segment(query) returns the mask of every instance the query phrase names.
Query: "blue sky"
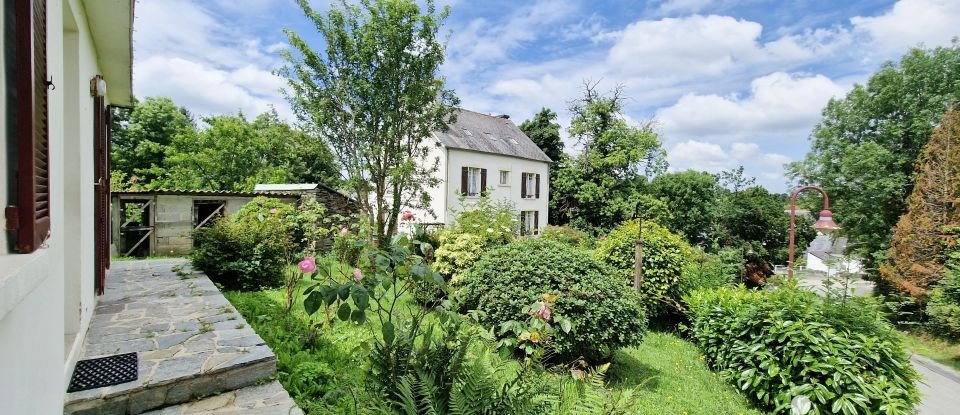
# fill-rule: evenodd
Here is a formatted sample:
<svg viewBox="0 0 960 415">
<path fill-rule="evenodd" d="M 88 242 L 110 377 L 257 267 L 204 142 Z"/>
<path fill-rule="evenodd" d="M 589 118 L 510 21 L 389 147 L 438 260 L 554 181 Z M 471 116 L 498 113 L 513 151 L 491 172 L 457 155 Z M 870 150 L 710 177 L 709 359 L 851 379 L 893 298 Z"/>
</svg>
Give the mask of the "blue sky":
<svg viewBox="0 0 960 415">
<path fill-rule="evenodd" d="M 518 124 L 545 106 L 557 111 L 565 128 L 569 121 L 568 102 L 579 96 L 584 80 L 599 81 L 601 90 L 621 84 L 628 99 L 625 117 L 637 123 L 653 119 L 659 127 L 672 171 L 690 168 L 714 172 L 742 165 L 765 186 L 778 192 L 787 189 L 782 164 L 802 158 L 809 147 L 808 136 L 828 99 L 843 95 L 856 83 L 863 83 L 884 61 L 901 57 L 912 45 L 943 46 L 960 33 L 960 0 L 738 0 L 660 0 L 644 2 L 591 0 L 487 1 L 449 0 L 437 2 L 451 7 L 447 59 L 441 71 L 466 108 L 483 112 L 509 114 Z M 271 72 L 284 64 L 277 53 L 286 46 L 283 28 L 293 29 L 320 47 L 322 40 L 292 0 L 139 0 L 136 5 L 134 87 L 138 97 L 164 95 L 200 115 L 242 111 L 250 116 L 273 107 L 286 119 L 295 120 L 281 92 L 285 82 Z M 316 8 L 327 8 L 328 0 L 313 1 Z"/>
</svg>

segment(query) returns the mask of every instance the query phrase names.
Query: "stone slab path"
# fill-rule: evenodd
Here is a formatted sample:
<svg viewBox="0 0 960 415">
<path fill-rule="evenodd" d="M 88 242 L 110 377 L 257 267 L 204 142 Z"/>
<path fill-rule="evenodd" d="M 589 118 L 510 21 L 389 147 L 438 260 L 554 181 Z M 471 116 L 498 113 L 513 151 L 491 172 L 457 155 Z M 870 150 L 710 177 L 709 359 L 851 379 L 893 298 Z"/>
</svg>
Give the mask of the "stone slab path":
<svg viewBox="0 0 960 415">
<path fill-rule="evenodd" d="M 191 270 L 185 259 L 114 262 L 108 275 L 105 293 L 100 297 L 86 337 L 83 359 L 137 351 L 139 359 L 139 378 L 135 381 L 113 386 L 66 394 L 65 414 L 110 413 L 140 413 L 153 409 L 188 402 L 222 392 L 243 388 L 266 380 L 276 373 L 276 358 L 264 341 L 259 337 L 206 276 Z"/>
<path fill-rule="evenodd" d="M 269 415 L 302 415 L 303 411 L 296 407 L 293 401 L 279 382 L 275 381 L 264 385 L 252 386 L 241 389 L 224 393 L 208 398 L 185 404 L 168 407 L 161 410 L 149 412 L 145 415 L 178 415 L 199 414 L 222 415 L 244 414 Z"/>
</svg>

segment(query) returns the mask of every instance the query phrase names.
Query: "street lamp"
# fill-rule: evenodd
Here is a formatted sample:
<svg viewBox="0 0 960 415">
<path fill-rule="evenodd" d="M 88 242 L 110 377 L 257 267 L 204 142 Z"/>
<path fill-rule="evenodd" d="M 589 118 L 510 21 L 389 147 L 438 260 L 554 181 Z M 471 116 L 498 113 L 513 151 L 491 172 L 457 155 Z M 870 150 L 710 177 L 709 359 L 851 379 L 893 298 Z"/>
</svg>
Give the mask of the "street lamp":
<svg viewBox="0 0 960 415">
<path fill-rule="evenodd" d="M 788 277 L 793 278 L 795 250 L 795 220 L 796 200 L 799 193 L 806 190 L 817 190 L 823 197 L 824 205 L 819 217 L 812 227 L 825 235 L 841 228 L 832 220 L 832 214 L 829 209 L 829 201 L 827 193 L 819 187 L 811 186 L 802 186 L 793 193 L 791 201 L 790 229 L 789 242 Z"/>
</svg>

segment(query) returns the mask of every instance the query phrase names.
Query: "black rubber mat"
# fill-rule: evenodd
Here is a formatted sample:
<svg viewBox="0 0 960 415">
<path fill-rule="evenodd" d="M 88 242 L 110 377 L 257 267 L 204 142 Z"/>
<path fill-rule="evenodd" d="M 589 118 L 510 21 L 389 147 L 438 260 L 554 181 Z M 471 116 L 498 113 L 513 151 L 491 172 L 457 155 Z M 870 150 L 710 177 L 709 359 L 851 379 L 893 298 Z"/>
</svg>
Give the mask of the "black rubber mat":
<svg viewBox="0 0 960 415">
<path fill-rule="evenodd" d="M 138 360 L 136 352 L 78 361 L 74 370 L 72 378 L 67 392 L 75 392 L 133 381 L 138 378 Z"/>
</svg>

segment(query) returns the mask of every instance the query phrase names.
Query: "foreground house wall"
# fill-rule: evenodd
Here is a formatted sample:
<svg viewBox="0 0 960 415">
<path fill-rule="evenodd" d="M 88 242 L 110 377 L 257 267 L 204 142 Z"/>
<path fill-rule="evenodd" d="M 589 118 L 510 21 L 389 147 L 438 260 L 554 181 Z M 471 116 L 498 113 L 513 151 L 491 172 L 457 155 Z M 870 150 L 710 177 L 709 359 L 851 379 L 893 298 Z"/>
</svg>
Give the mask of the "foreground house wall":
<svg viewBox="0 0 960 415">
<path fill-rule="evenodd" d="M 88 81 L 105 70 L 96 51 L 116 46 L 129 48 L 129 26 L 131 22 L 132 2 L 82 2 L 78 0 L 47 0 L 46 5 L 47 73 L 56 89 L 48 89 L 49 138 L 50 218 L 51 235 L 43 247 L 27 254 L 11 253 L 11 233 L 0 231 L 0 379 L 0 412 L 14 414 L 62 414 L 64 393 L 96 302 L 94 291 L 93 132 L 94 108 Z M 14 205 L 10 173 L 13 136 L 9 130 L 7 90 L 10 75 L 4 66 L 1 85 L 4 99 L 0 118 L 3 134 L 0 159 L 0 206 Z M 108 5 L 118 17 L 113 28 L 101 29 L 104 38 L 113 38 L 117 44 L 95 44 L 88 23 L 92 21 L 89 8 L 96 8 L 96 14 L 105 10 Z M 119 58 L 118 69 L 109 72 L 129 77 L 129 59 Z M 116 86 L 129 85 L 129 80 L 107 77 L 107 82 Z M 12 1 L 0 2 L 0 10 L 5 17 Z M 5 47 L 12 41 L 7 32 L 2 34 Z"/>
</svg>

